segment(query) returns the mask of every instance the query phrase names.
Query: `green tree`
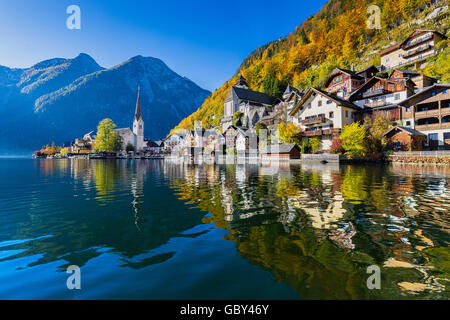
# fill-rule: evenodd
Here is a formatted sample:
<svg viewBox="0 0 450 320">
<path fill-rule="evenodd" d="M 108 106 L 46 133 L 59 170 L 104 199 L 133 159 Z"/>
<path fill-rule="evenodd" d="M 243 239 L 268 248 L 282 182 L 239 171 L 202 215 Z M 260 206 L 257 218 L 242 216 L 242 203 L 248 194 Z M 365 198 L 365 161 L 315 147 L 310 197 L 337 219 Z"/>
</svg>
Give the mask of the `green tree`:
<svg viewBox="0 0 450 320">
<path fill-rule="evenodd" d="M 296 125 L 292 123 L 288 123 L 287 125 L 283 122 L 281 122 L 278 126 L 278 132 L 279 138 L 282 143 L 298 143 L 300 140 L 300 130 Z"/>
<path fill-rule="evenodd" d="M 309 145 L 310 143 L 311 150 L 313 153 L 321 149 L 322 147 L 322 143 L 320 139 L 316 137 L 309 139 Z"/>
<path fill-rule="evenodd" d="M 301 154 L 309 153 L 311 151 L 311 147 L 309 143 L 309 141 L 303 141 L 301 145 Z"/>
<path fill-rule="evenodd" d="M 95 149 L 96 152 L 107 151 L 120 151 L 122 148 L 122 139 L 118 132 L 115 130 L 116 126 L 112 120 L 107 118 L 102 120 L 99 124 L 97 128 L 97 134 L 95 137 L 96 142 Z"/>
<path fill-rule="evenodd" d="M 232 124 L 239 127 L 243 125 L 243 120 L 244 114 L 240 111 L 238 111 L 234 113 L 233 116 Z"/>
<path fill-rule="evenodd" d="M 363 158 L 367 153 L 367 145 L 366 141 L 367 137 L 367 131 L 359 122 L 355 122 L 351 124 L 344 127 L 340 136 L 342 141 L 342 146 L 346 153 L 346 154 L 358 156 Z"/>
<path fill-rule="evenodd" d="M 258 122 L 255 127 L 256 134 L 259 138 L 261 134 L 262 133 L 261 130 L 267 130 L 267 125 L 261 122 Z M 267 136 L 269 136 L 268 133 Z"/>
<path fill-rule="evenodd" d="M 135 150 L 135 148 L 133 144 L 129 143 L 126 145 L 126 151 L 129 152 L 134 152 Z"/>
<path fill-rule="evenodd" d="M 305 29 L 301 29 L 299 36 L 299 40 L 300 44 L 305 45 L 309 43 L 309 40 L 304 30 Z"/>
<path fill-rule="evenodd" d="M 386 143 L 385 138 L 384 140 L 384 135 L 388 130 L 392 128 L 392 123 L 393 123 L 392 119 L 385 115 L 380 114 L 373 117 L 369 117 L 365 119 L 365 125 L 368 131 L 367 143 L 368 147 L 368 152 L 373 153 L 380 153 L 385 145 Z"/>
</svg>

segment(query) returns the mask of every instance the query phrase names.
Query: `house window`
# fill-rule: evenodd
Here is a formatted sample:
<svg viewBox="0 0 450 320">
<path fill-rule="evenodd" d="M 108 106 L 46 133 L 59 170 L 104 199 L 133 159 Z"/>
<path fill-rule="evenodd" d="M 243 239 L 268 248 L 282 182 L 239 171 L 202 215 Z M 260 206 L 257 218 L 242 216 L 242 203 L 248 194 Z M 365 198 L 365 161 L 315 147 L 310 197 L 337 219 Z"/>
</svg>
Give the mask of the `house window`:
<svg viewBox="0 0 450 320">
<path fill-rule="evenodd" d="M 310 103 L 307 105 L 308 109 L 312 108 L 311 107 L 311 103 Z"/>
<path fill-rule="evenodd" d="M 437 93 L 433 91 L 432 94 L 432 96 L 435 96 L 436 94 Z"/>
<path fill-rule="evenodd" d="M 400 98 L 400 93 L 399 95 L 398 93 L 394 95 L 394 99 L 397 100 L 401 99 Z"/>
<path fill-rule="evenodd" d="M 351 118 L 354 119 L 355 113 L 353 112 L 351 112 Z"/>
<path fill-rule="evenodd" d="M 320 101 L 322 100 L 318 101 L 318 107 L 322 106 L 322 101 Z"/>
<path fill-rule="evenodd" d="M 410 107 L 406 107 L 405 110 L 405 112 L 410 112 Z"/>
<path fill-rule="evenodd" d="M 334 112 L 329 112 L 329 118 L 333 118 L 334 116 Z"/>
<path fill-rule="evenodd" d="M 443 134 L 444 140 L 450 140 L 450 132 L 446 132 Z"/>
<path fill-rule="evenodd" d="M 345 111 L 345 117 L 349 118 L 348 117 L 348 111 Z"/>
<path fill-rule="evenodd" d="M 441 92 L 444 94 L 447 94 L 447 89 L 445 89 Z"/>
<path fill-rule="evenodd" d="M 325 103 L 330 104 L 333 102 L 331 100 L 326 100 L 328 101 Z"/>
<path fill-rule="evenodd" d="M 411 126 L 411 121 L 406 121 L 406 126 Z"/>
<path fill-rule="evenodd" d="M 429 141 L 437 141 L 438 139 L 438 134 L 436 133 L 432 133 L 434 134 L 429 134 L 428 137 Z"/>
</svg>

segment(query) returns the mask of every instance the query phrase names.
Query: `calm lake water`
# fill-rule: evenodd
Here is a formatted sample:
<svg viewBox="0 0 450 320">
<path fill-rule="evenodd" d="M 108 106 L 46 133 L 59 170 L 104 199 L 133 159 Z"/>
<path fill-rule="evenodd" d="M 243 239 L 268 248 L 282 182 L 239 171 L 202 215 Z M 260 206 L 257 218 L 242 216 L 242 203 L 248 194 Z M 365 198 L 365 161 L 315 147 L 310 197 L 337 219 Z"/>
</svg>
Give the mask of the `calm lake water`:
<svg viewBox="0 0 450 320">
<path fill-rule="evenodd" d="M 0 299 L 381 299 L 450 299 L 450 167 L 423 167 L 408 165 L 373 166 L 301 165 L 288 164 L 256 165 L 186 165 L 154 160 L 126 161 L 1 159 L 0 164 Z M 78 265 L 81 269 L 81 290 L 67 290 L 68 265 Z M 367 267 L 378 265 L 381 271 L 381 289 L 367 289 Z"/>
</svg>

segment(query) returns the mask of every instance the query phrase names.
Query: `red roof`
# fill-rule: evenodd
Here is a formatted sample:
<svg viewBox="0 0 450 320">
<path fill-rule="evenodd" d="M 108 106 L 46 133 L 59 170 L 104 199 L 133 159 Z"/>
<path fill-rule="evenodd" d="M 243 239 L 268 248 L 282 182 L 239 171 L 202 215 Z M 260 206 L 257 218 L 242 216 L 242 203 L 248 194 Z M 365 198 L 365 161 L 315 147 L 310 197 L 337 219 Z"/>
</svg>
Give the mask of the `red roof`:
<svg viewBox="0 0 450 320">
<path fill-rule="evenodd" d="M 383 55 L 395 50 L 399 48 L 401 44 L 396 44 L 398 45 L 395 45 L 380 52 L 379 55 Z"/>
</svg>

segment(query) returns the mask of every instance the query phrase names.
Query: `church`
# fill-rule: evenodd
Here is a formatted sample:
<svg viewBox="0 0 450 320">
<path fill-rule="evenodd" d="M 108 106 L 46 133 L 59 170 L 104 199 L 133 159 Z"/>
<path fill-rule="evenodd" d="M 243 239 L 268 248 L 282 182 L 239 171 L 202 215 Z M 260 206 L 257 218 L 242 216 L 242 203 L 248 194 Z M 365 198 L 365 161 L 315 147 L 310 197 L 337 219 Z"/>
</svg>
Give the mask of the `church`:
<svg viewBox="0 0 450 320">
<path fill-rule="evenodd" d="M 235 85 L 230 90 L 224 104 L 224 114 L 221 119 L 222 131 L 224 132 L 228 127 L 232 125 L 233 115 L 238 111 L 242 112 L 244 116 L 243 119 L 243 127 L 252 128 L 264 117 L 273 111 L 273 106 L 276 99 L 264 93 L 250 90 L 245 78 L 241 75 Z"/>
<path fill-rule="evenodd" d="M 126 150 L 127 145 L 131 144 L 136 152 L 138 152 L 144 149 L 144 122 L 142 114 L 141 102 L 140 97 L 140 88 L 139 86 L 134 118 L 133 121 L 133 129 L 128 128 L 124 128 L 116 129 L 122 138 L 123 143 L 122 146 L 122 150 Z"/>
</svg>

